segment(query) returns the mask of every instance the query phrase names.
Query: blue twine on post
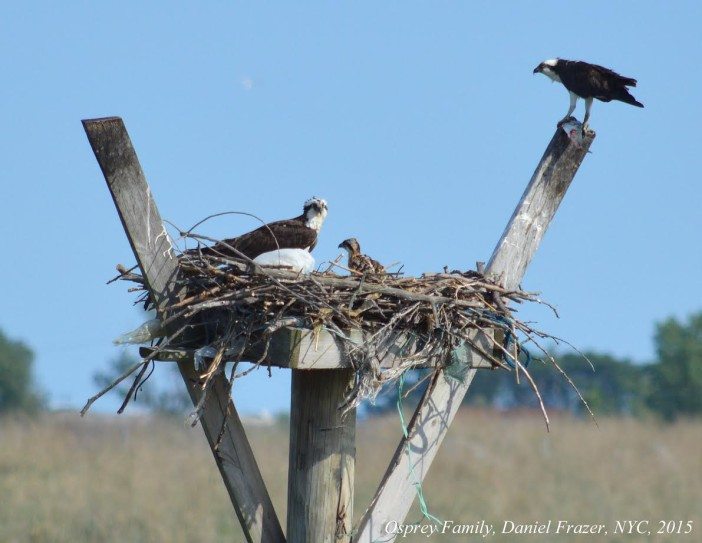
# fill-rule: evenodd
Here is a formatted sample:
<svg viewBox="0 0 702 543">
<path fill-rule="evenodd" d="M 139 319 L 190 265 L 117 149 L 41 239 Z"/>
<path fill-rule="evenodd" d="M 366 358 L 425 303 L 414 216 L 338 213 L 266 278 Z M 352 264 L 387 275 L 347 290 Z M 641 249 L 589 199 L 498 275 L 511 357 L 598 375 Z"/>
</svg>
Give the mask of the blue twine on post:
<svg viewBox="0 0 702 543">
<path fill-rule="evenodd" d="M 523 365 L 525 368 L 528 367 L 531 361 L 531 356 L 528 349 L 523 348 L 512 331 L 513 329 L 513 320 L 502 315 L 489 311 L 482 311 L 481 316 L 499 325 L 504 330 L 505 334 L 502 346 L 503 350 L 501 358 L 503 362 L 513 369 L 517 366 L 508 354 L 516 344 L 519 349 L 518 354 L 524 351 L 526 359 Z"/>
<path fill-rule="evenodd" d="M 423 492 L 421 480 L 417 476 L 414 470 L 414 466 L 412 461 L 408 430 L 404 418 L 402 406 L 402 392 L 404 384 L 404 373 L 401 373 L 398 383 L 398 394 L 397 407 L 404 437 L 407 439 L 406 450 L 409 462 L 410 477 L 415 481 L 412 483 L 416 490 L 420 511 L 423 517 L 436 524 L 443 525 L 443 521 L 430 513 Z"/>
</svg>

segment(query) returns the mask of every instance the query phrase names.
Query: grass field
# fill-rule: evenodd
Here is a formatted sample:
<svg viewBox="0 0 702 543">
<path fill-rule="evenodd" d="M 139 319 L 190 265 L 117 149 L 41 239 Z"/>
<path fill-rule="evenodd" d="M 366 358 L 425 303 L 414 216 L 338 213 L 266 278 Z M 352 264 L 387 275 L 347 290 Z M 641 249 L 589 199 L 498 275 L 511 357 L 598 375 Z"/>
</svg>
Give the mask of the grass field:
<svg viewBox="0 0 702 543">
<path fill-rule="evenodd" d="M 424 492 L 431 512 L 442 519 L 464 524 L 483 520 L 494 524 L 498 534 L 487 541 L 702 541 L 702 420 L 667 425 L 624 419 L 601 419 L 599 429 L 588 421 L 556 416 L 549 435 L 538 417 L 530 414 L 502 415 L 477 410 L 460 413 L 431 471 Z M 199 428 L 191 429 L 179 421 L 141 417 L 110 417 L 57 414 L 34 420 L 0 419 L 0 542 L 196 542 L 243 541 L 235 515 Z M 356 518 L 369 500 L 400 437 L 397 417 L 361 422 L 358 431 Z M 287 428 L 281 424 L 267 428 L 251 428 L 250 436 L 275 505 L 284 526 L 287 470 Z M 524 522 L 567 520 L 608 525 L 609 537 L 499 535 L 505 520 Z M 612 536 L 611 528 L 616 520 L 651 520 L 652 536 Z M 686 536 L 657 536 L 658 520 L 693 520 L 693 534 Z M 428 541 L 480 541 L 481 537 L 461 535 L 433 536 Z M 427 541 L 426 536 L 413 536 L 401 541 Z M 416 507 L 407 520 L 421 518 Z"/>
</svg>

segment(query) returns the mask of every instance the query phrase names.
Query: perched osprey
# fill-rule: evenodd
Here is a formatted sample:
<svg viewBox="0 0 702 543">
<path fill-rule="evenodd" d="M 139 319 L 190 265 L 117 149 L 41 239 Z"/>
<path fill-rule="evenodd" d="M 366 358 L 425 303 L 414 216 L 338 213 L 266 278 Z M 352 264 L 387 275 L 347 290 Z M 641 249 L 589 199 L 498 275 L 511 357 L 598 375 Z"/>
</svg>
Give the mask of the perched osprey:
<svg viewBox="0 0 702 543">
<path fill-rule="evenodd" d="M 316 246 L 319 232 L 327 215 L 327 201 L 314 197 L 304 203 L 303 212 L 300 216 L 290 219 L 272 222 L 235 238 L 226 239 L 210 247 L 186 251 L 186 255 L 195 256 L 200 252 L 205 255 L 214 255 L 226 257 L 239 257 L 229 248 L 232 247 L 250 258 L 254 259 L 260 255 L 281 249 L 301 249 L 309 252 Z"/>
<path fill-rule="evenodd" d="M 570 107 L 562 122 L 569 118 L 573 112 L 578 98 L 585 99 L 585 115 L 582 128 L 586 130 L 594 97 L 603 102 L 618 100 L 639 107 L 645 107 L 629 93 L 627 87 L 635 87 L 637 83 L 636 79 L 624 77 L 609 69 L 601 66 L 580 61 L 573 61 L 561 59 L 551 59 L 541 63 L 534 69 L 533 73 L 542 73 L 554 81 L 561 82 L 570 93 Z"/>
<path fill-rule="evenodd" d="M 377 261 L 366 255 L 361 253 L 359 242 L 354 238 L 350 238 L 343 241 L 338 247 L 346 250 L 348 254 L 348 268 L 353 271 L 363 274 L 364 273 L 379 274 L 385 272 L 385 268 Z"/>
</svg>

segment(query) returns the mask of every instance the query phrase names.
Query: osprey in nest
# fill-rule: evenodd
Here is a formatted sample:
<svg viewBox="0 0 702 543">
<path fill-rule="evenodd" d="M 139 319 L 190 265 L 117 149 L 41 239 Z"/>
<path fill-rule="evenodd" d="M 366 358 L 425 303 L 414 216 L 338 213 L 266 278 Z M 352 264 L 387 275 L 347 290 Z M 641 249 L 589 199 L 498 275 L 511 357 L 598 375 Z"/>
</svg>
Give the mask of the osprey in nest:
<svg viewBox="0 0 702 543">
<path fill-rule="evenodd" d="M 385 272 L 385 268 L 377 261 L 366 255 L 361 253 L 360 245 L 355 238 L 350 238 L 343 241 L 338 247 L 346 250 L 348 255 L 348 268 L 353 271 L 362 274 L 368 273 L 371 274 L 381 274 Z"/>
<path fill-rule="evenodd" d="M 290 252 L 282 250 L 297 250 L 309 252 L 316 246 L 320 230 L 327 215 L 327 201 L 314 197 L 304 203 L 302 214 L 294 218 L 272 222 L 237 237 L 223 240 L 210 247 L 187 250 L 185 254 L 191 256 L 196 256 L 200 254 L 235 258 L 240 256 L 237 251 L 252 259 L 271 253 L 285 255 Z"/>
<path fill-rule="evenodd" d="M 570 94 L 570 105 L 567 113 L 561 123 L 567 120 L 573 112 L 578 98 L 585 99 L 585 116 L 583 122 L 583 130 L 587 129 L 592 103 L 595 98 L 601 101 L 606 102 L 617 100 L 639 107 L 645 107 L 629 93 L 627 87 L 636 87 L 636 79 L 622 76 L 607 68 L 581 61 L 573 61 L 561 59 L 552 59 L 542 62 L 534 69 L 533 73 L 542 73 L 554 81 L 561 82 Z"/>
</svg>

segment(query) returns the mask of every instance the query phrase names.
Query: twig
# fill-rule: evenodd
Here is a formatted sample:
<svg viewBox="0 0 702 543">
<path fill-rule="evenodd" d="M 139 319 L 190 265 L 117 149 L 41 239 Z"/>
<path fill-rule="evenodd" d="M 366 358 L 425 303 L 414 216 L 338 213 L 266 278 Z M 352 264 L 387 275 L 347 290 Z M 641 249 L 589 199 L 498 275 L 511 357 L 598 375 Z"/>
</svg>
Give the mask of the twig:
<svg viewBox="0 0 702 543">
<path fill-rule="evenodd" d="M 142 359 L 140 361 L 131 366 L 121 375 L 118 378 L 95 395 L 88 399 L 85 405 L 80 412 L 81 418 L 85 415 L 95 401 L 114 388 L 135 371 L 143 364 L 146 364 Z"/>
<path fill-rule="evenodd" d="M 353 407 L 365 397 L 373 397 L 383 385 L 396 379 L 419 362 L 440 369 L 447 365 L 452 349 L 465 342 L 493 365 L 506 368 L 503 360 L 513 360 L 516 378 L 523 372 L 534 391 L 549 424 L 538 388 L 519 360 L 519 347 L 528 342 L 538 342 L 552 337 L 515 318 L 516 310 L 511 306 L 525 302 L 543 303 L 555 311 L 553 307 L 538 298 L 536 293 L 506 289 L 478 271 L 426 274 L 418 278 L 387 274 L 379 278 L 349 271 L 350 276 L 340 276 L 331 272 L 332 268 L 347 269 L 335 259 L 321 272 L 303 275 L 293 270 L 263 267 L 235 248 L 235 240 L 218 240 L 193 233 L 192 229 L 180 233 L 182 237 L 215 244 L 206 251 L 196 248 L 181 257 L 179 287 L 187 296 L 168 307 L 163 326 L 172 326 L 175 321 L 186 327 L 217 325 L 214 340 L 210 332 L 207 341 L 216 353 L 201 378 L 202 394 L 206 395 L 212 377 L 228 360 L 235 360 L 230 377 L 230 389 L 235 380 L 246 375 L 268 360 L 272 334 L 284 325 L 319 330 L 324 328 L 336 337 L 343 354 L 357 371 L 357 380 L 344 408 Z M 257 342 L 255 364 L 241 372 L 238 364 L 246 346 Z M 490 334 L 493 329 L 502 329 L 514 336 L 514 347 L 507 348 Z M 489 337 L 495 354 L 486 351 L 473 339 L 476 329 Z M 143 371 L 135 381 L 125 401 L 125 406 L 142 381 Z M 352 332 L 361 333 L 362 343 L 352 342 Z M 201 397 L 193 414 L 196 422 L 200 415 Z M 140 275 L 132 274 L 121 279 L 140 280 Z M 388 356 L 394 358 L 391 365 L 387 363 Z"/>
</svg>

